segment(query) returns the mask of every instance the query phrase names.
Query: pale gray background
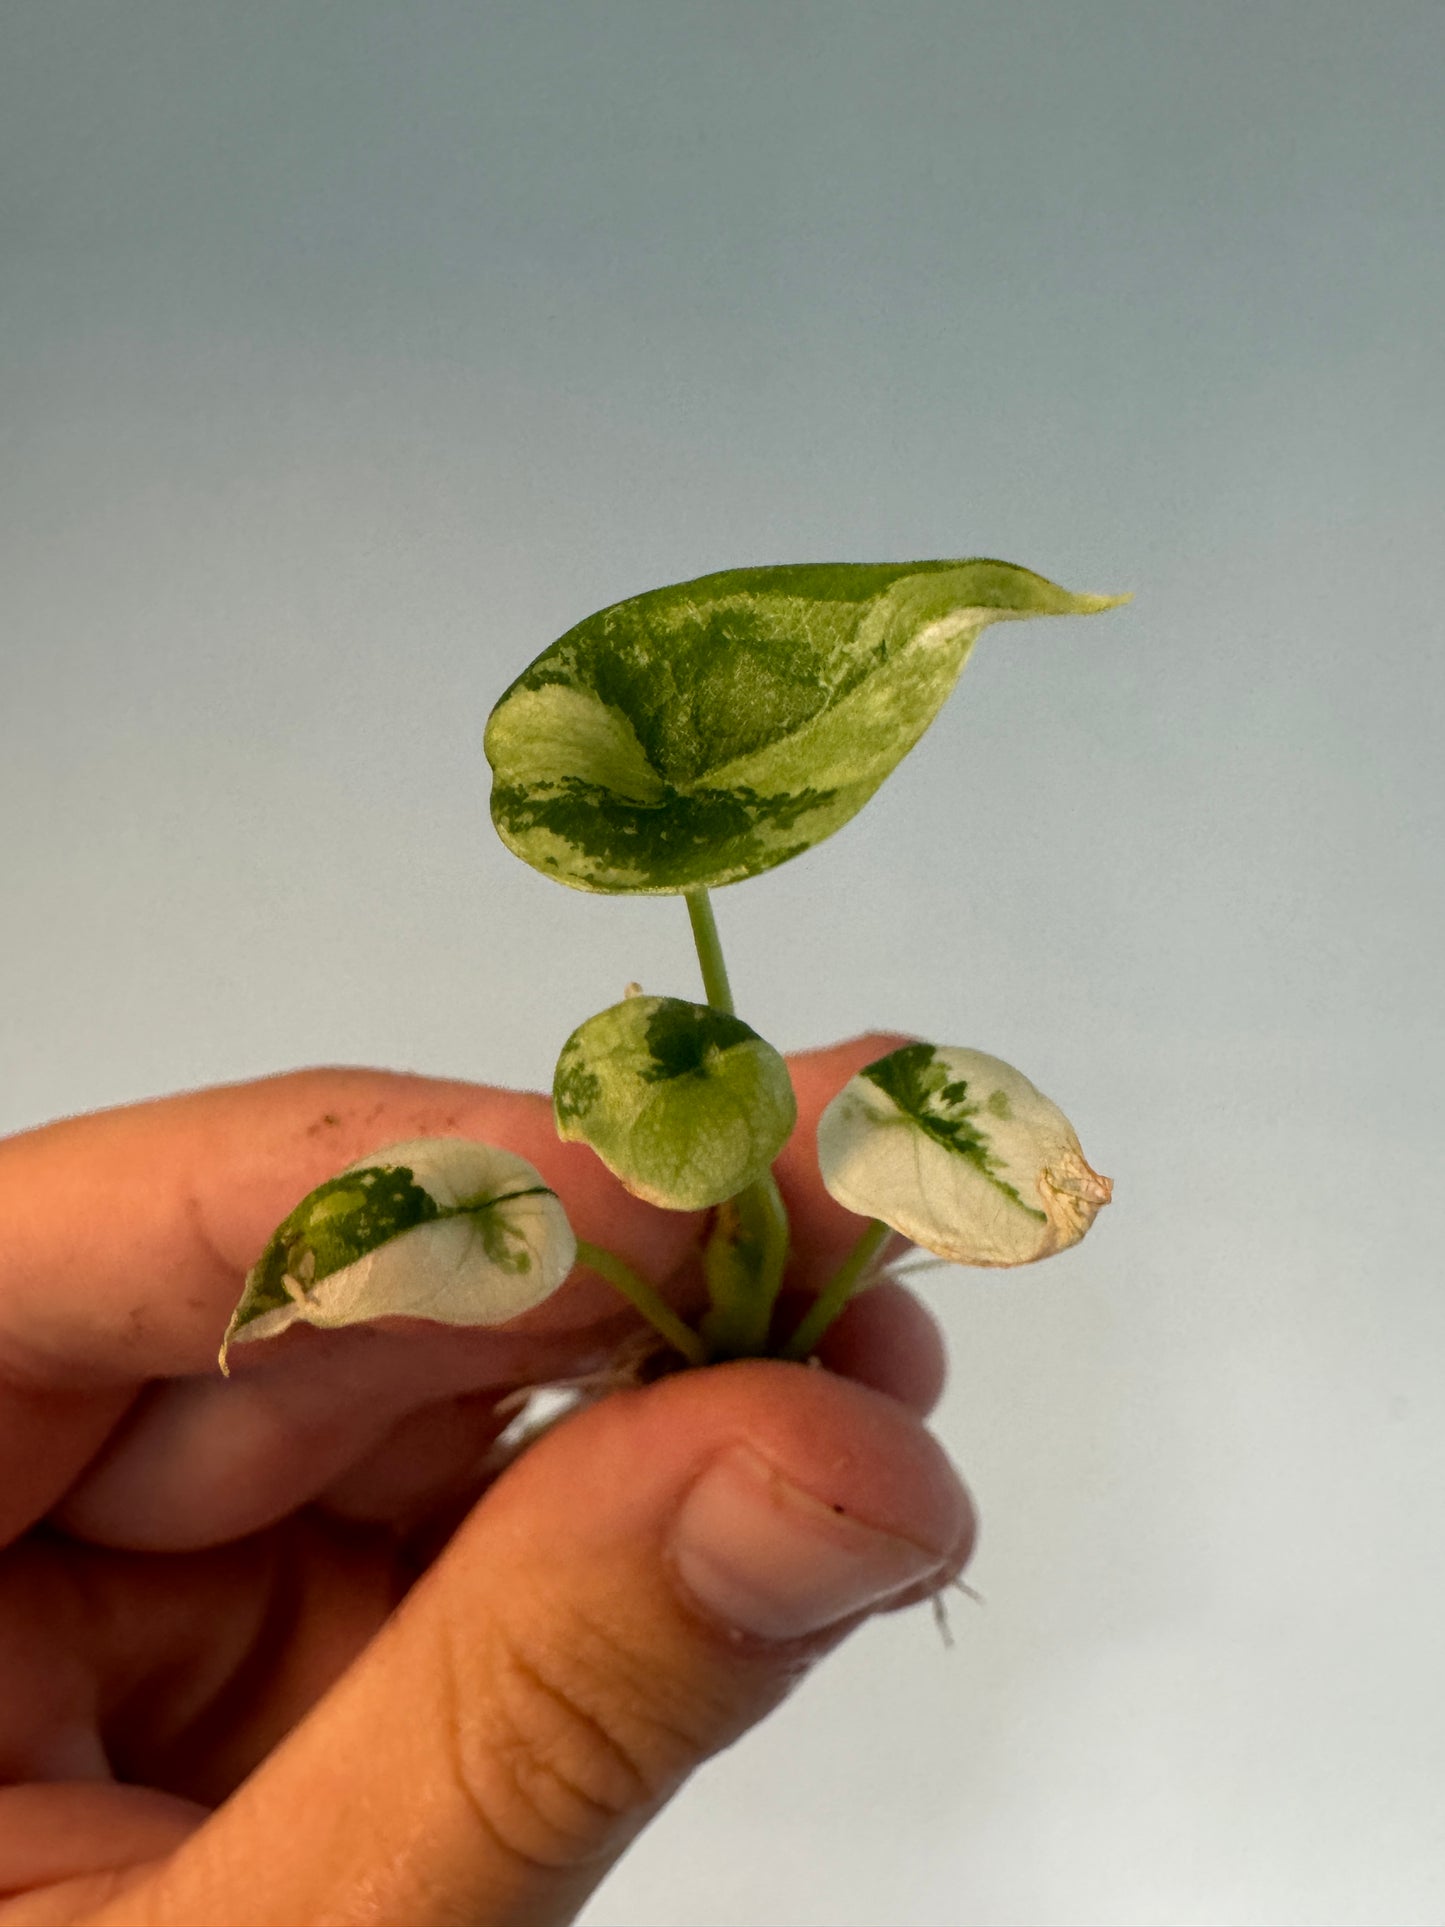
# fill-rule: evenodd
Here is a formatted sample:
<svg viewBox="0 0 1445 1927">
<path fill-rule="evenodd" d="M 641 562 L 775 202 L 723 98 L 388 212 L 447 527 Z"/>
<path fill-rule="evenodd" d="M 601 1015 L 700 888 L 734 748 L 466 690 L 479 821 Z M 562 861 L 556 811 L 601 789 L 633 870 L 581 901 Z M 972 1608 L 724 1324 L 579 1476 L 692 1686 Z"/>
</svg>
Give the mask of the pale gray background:
<svg viewBox="0 0 1445 1927">
<path fill-rule="evenodd" d="M 920 1613 L 869 1630 L 762 1733 L 701 1776 L 595 1901 L 600 1923 L 1438 1923 L 1445 1915 L 1441 887 L 1444 6 L 770 5 L 8 4 L 0 17 L 3 953 L 0 1126 L 312 1061 L 370 1062 L 544 1084 L 564 1032 L 630 979 L 693 993 L 682 908 L 577 897 L 517 865 L 488 828 L 480 725 L 510 675 L 574 619 L 642 587 L 745 561 L 1004 554 L 1079 588 L 1137 591 L 1127 612 L 988 635 L 943 720 L 863 819 L 806 859 L 717 901 L 745 1015 L 787 1047 L 888 1023 L 1007 1055 L 1067 1107 L 1118 1201 L 1080 1252 L 1013 1279 L 945 1271 L 926 1281 L 958 1361 L 939 1427 L 979 1494 L 985 1532 L 951 1656 Z"/>
</svg>

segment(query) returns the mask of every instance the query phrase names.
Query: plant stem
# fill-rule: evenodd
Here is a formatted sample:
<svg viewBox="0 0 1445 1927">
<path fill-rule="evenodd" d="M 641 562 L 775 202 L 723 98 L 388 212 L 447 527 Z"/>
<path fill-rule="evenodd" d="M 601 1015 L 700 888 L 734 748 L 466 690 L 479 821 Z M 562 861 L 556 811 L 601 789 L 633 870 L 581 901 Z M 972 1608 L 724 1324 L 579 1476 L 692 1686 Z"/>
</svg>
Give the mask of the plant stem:
<svg viewBox="0 0 1445 1927">
<path fill-rule="evenodd" d="M 874 1218 L 869 1223 L 836 1273 L 818 1296 L 781 1354 L 786 1358 L 804 1361 L 811 1355 L 822 1335 L 854 1294 L 868 1282 L 868 1274 L 891 1234 L 890 1227 Z"/>
<path fill-rule="evenodd" d="M 748 1186 L 731 1202 L 735 1212 L 722 1240 L 731 1247 L 728 1259 L 718 1250 L 707 1268 L 712 1306 L 703 1327 L 709 1347 L 726 1357 L 754 1356 L 766 1353 L 773 1307 L 780 1289 L 789 1249 L 789 1220 L 772 1172 Z M 731 1016 L 736 1013 L 718 929 L 706 888 L 684 892 L 708 1005 Z"/>
<path fill-rule="evenodd" d="M 706 999 L 711 1006 L 730 1015 L 735 1015 L 735 1008 L 717 928 L 708 893 L 704 887 L 684 892 L 702 974 Z"/>
<path fill-rule="evenodd" d="M 770 1312 L 781 1286 L 789 1252 L 790 1228 L 788 1215 L 773 1173 L 769 1173 L 750 1187 L 747 1196 L 757 1199 L 754 1208 L 761 1236 L 763 1252 L 761 1284 Z"/>
<path fill-rule="evenodd" d="M 711 1352 L 726 1359 L 767 1355 L 773 1311 L 788 1256 L 789 1228 L 786 1210 L 771 1172 L 721 1207 L 703 1261 L 711 1304 L 700 1328 Z"/>
<path fill-rule="evenodd" d="M 627 1298 L 633 1305 L 692 1366 L 707 1363 L 707 1351 L 700 1337 L 678 1317 L 655 1289 L 612 1252 L 579 1239 L 577 1243 L 577 1262 L 597 1273 Z"/>
</svg>

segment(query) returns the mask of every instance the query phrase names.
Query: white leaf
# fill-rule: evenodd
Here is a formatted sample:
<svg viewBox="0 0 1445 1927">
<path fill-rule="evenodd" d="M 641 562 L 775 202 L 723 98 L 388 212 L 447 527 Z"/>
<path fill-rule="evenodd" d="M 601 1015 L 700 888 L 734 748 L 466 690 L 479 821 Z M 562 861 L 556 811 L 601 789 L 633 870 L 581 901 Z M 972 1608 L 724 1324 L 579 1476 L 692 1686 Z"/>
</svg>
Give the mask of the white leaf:
<svg viewBox="0 0 1445 1927">
<path fill-rule="evenodd" d="M 859 1072 L 824 1111 L 817 1132 L 823 1183 L 834 1198 L 854 1213 L 878 1219 L 942 1258 L 974 1266 L 1012 1266 L 1040 1260 L 1079 1242 L 1112 1192 L 1112 1182 L 1090 1169 L 1069 1120 L 1016 1069 L 979 1051 L 919 1043 L 903 1047 Z"/>
<path fill-rule="evenodd" d="M 436 1138 L 401 1143 L 363 1158 L 309 1194 L 287 1217 L 250 1273 L 222 1346 L 222 1368 L 229 1344 L 274 1336 L 298 1321 L 329 1328 L 397 1315 L 462 1326 L 502 1324 L 546 1299 L 566 1278 L 575 1263 L 576 1242 L 560 1202 L 531 1164 L 510 1151 L 464 1139 Z"/>
</svg>

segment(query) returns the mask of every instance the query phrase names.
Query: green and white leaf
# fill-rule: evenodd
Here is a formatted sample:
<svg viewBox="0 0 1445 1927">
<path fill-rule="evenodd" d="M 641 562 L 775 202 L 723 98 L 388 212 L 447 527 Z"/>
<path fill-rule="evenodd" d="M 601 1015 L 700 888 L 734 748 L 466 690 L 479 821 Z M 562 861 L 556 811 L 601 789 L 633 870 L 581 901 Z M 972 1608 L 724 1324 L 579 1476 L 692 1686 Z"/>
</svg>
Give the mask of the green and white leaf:
<svg viewBox="0 0 1445 1927">
<path fill-rule="evenodd" d="M 817 1131 L 824 1186 L 846 1209 L 881 1221 L 945 1260 L 976 1266 L 1011 1266 L 1034 1262 L 1079 1242 L 1112 1192 L 1112 1182 L 1090 1169 L 1068 1118 L 1015 1069 L 979 1051 L 918 1043 L 907 1045 L 862 1069 L 824 1111 Z"/>
<path fill-rule="evenodd" d="M 222 1343 L 222 1370 L 230 1344 L 273 1337 L 299 1321 L 330 1329 L 394 1315 L 465 1326 L 501 1324 L 540 1303 L 564 1282 L 575 1262 L 576 1242 L 560 1202 L 531 1164 L 510 1151 L 463 1139 L 433 1138 L 402 1143 L 367 1156 L 312 1191 L 285 1219 L 250 1272 Z"/>
<path fill-rule="evenodd" d="M 575 888 L 601 892 L 673 893 L 729 883 L 760 873 L 805 851 L 847 823 L 918 740 L 950 693 L 977 636 L 990 623 L 1034 616 L 1092 614 L 1128 598 L 1072 594 L 1030 571 L 990 559 L 889 564 L 827 564 L 739 569 L 644 593 L 589 617 L 554 643 L 507 690 L 489 717 L 485 748 L 494 772 L 491 814 L 504 843 L 539 871 Z"/>
<path fill-rule="evenodd" d="M 597 1014 L 574 1031 L 561 1052 L 554 1081 L 554 1106 L 559 1136 L 588 1143 L 632 1194 L 668 1209 L 701 1209 L 726 1201 L 765 1175 L 795 1126 L 797 1106 L 783 1058 L 740 1019 L 711 1007 L 673 998 L 638 995 Z"/>
</svg>

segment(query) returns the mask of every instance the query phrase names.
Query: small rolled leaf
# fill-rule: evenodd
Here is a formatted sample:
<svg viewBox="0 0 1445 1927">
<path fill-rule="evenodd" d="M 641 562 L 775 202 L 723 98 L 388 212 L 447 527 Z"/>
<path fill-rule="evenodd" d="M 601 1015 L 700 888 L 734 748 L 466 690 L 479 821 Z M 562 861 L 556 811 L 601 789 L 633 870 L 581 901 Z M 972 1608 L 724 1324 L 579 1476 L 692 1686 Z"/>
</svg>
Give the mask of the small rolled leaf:
<svg viewBox="0 0 1445 1927">
<path fill-rule="evenodd" d="M 593 615 L 556 641 L 506 690 L 487 723 L 486 752 L 494 772 L 491 812 L 502 841 L 529 864 L 570 887 L 596 892 L 671 893 L 726 884 L 760 873 L 807 850 L 850 820 L 920 737 L 948 697 L 977 635 L 990 623 L 1033 616 L 1091 614 L 1128 598 L 1072 594 L 1032 572 L 996 560 L 829 564 L 739 569 L 648 592 Z"/>
<path fill-rule="evenodd" d="M 832 1196 L 852 1212 L 879 1219 L 917 1244 L 950 1261 L 977 1266 L 1010 1266 L 1039 1261 L 1079 1241 L 1112 1193 L 1112 1182 L 1090 1169 L 1068 1118 L 1015 1069 L 979 1051 L 914 1043 L 893 1052 L 859 1072 L 824 1111 L 817 1131 L 822 1180 Z"/>
<path fill-rule="evenodd" d="M 588 1143 L 631 1193 L 663 1208 L 692 1210 L 723 1203 L 763 1176 L 795 1127 L 796 1105 L 787 1069 L 780 1055 L 741 1020 L 710 1007 L 672 998 L 638 995 L 597 1014 L 575 1030 L 561 1051 L 554 1082 L 554 1108 L 559 1136 Z"/>
<path fill-rule="evenodd" d="M 464 1326 L 501 1324 L 543 1301 L 566 1279 L 575 1261 L 576 1242 L 560 1202 L 531 1164 L 509 1151 L 463 1139 L 433 1138 L 401 1143 L 365 1157 L 313 1191 L 285 1218 L 249 1275 L 221 1347 L 222 1370 L 230 1344 L 274 1336 L 298 1321 L 332 1329 L 391 1315 Z"/>
</svg>

